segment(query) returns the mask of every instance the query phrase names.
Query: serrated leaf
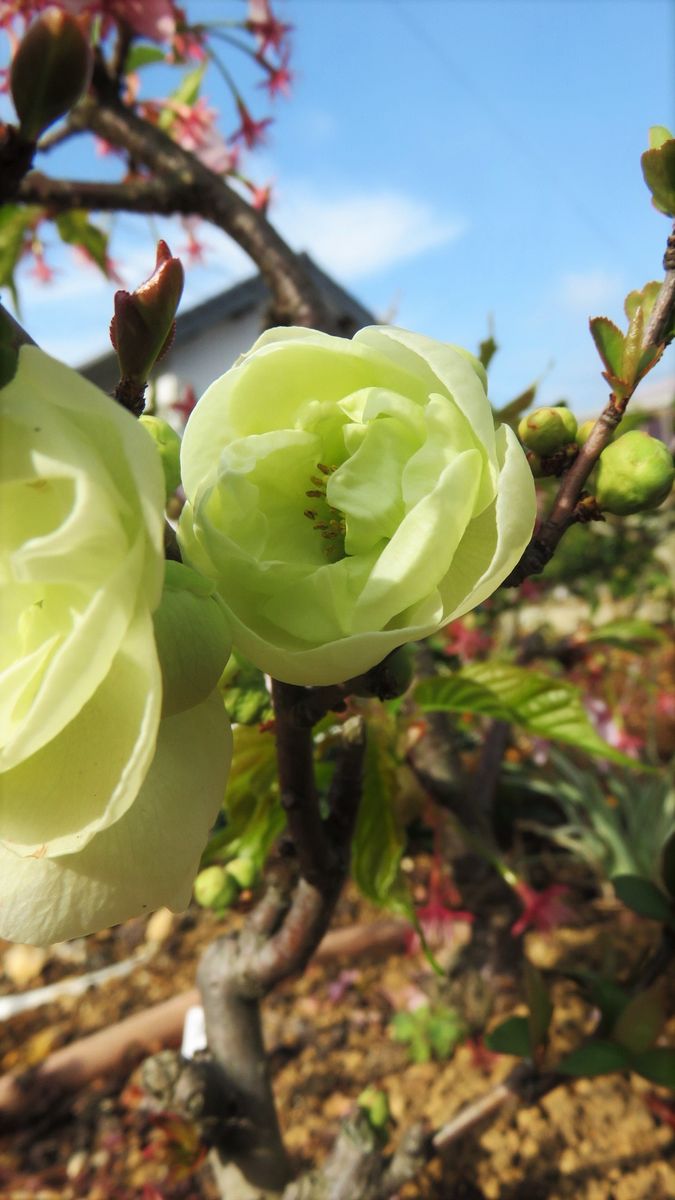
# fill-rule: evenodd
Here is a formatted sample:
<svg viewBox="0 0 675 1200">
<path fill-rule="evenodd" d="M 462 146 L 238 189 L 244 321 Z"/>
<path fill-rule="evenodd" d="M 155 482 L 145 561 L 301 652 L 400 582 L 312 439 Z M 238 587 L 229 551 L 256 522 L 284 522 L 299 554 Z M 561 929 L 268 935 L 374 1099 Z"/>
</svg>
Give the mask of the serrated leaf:
<svg viewBox="0 0 675 1200">
<path fill-rule="evenodd" d="M 18 311 L 18 298 L 14 276 L 15 269 L 23 253 L 27 230 L 31 227 L 43 210 L 35 206 L 21 207 L 14 205 L 5 205 L 0 207 L 0 287 L 7 287 L 10 292 L 14 309 Z"/>
<path fill-rule="evenodd" d="M 612 321 L 605 317 L 594 317 L 589 321 L 590 331 L 601 359 L 607 370 L 617 380 L 621 380 L 624 348 L 624 335 Z"/>
<path fill-rule="evenodd" d="M 675 900 L 675 830 L 668 838 L 663 848 L 661 856 L 661 877 L 664 885 L 670 896 Z"/>
<path fill-rule="evenodd" d="M 673 907 L 662 891 L 652 882 L 639 876 L 628 874 L 613 876 L 612 882 L 616 895 L 626 906 L 639 915 L 647 918 L 664 922 L 672 922 L 674 914 Z"/>
<path fill-rule="evenodd" d="M 524 970 L 525 990 L 529 1013 L 528 1022 L 530 1045 L 533 1051 L 546 1043 L 553 1009 L 542 974 L 533 964 L 525 959 Z"/>
<path fill-rule="evenodd" d="M 633 385 L 636 381 L 637 370 L 641 355 L 644 330 L 644 315 L 642 307 L 638 305 L 633 314 L 624 341 L 621 376 L 622 380 L 628 385 Z"/>
<path fill-rule="evenodd" d="M 642 172 L 646 183 L 652 195 L 652 204 L 660 211 L 669 216 L 675 216 L 675 139 L 671 138 L 662 142 L 659 147 L 647 150 L 641 157 Z"/>
<path fill-rule="evenodd" d="M 107 279 L 110 272 L 108 258 L 108 236 L 105 231 L 91 222 L 86 210 L 73 210 L 58 215 L 55 222 L 59 235 L 65 244 L 83 246 Z"/>
<path fill-rule="evenodd" d="M 284 828 L 286 820 L 278 795 L 275 739 L 271 733 L 259 731 L 257 727 L 238 725 L 233 730 L 233 757 L 224 801 L 225 827 L 212 838 L 205 852 L 202 865 L 237 857 L 251 858 L 258 869 L 263 866 L 272 845 Z"/>
<path fill-rule="evenodd" d="M 415 699 L 422 709 L 429 711 L 469 712 L 509 721 L 540 737 L 565 743 L 587 752 L 635 769 L 640 765 L 608 745 L 593 728 L 577 688 L 569 683 L 520 666 L 489 660 L 483 663 L 471 663 L 450 677 L 437 677 L 420 683 L 415 692 Z"/>
<path fill-rule="evenodd" d="M 166 61 L 166 54 L 156 46 L 145 44 L 136 44 L 131 46 L 126 58 L 124 66 L 124 73 L 129 74 L 149 65 Z"/>
<path fill-rule="evenodd" d="M 636 1054 L 643 1052 L 652 1046 L 661 1032 L 666 1020 L 663 981 L 659 980 L 654 986 L 630 999 L 619 1015 L 612 1030 L 612 1038 L 631 1053 Z"/>
<path fill-rule="evenodd" d="M 624 309 L 628 320 L 632 319 L 637 309 L 641 307 L 643 311 L 645 322 L 648 322 L 655 302 L 663 285 L 658 281 L 651 281 L 642 288 L 631 291 L 626 297 L 624 304 Z"/>
<path fill-rule="evenodd" d="M 480 342 L 479 347 L 478 357 L 484 368 L 487 369 L 498 349 L 498 345 L 491 333 L 487 338 Z"/>
<path fill-rule="evenodd" d="M 394 802 L 398 790 L 397 765 L 386 729 L 374 722 L 369 724 L 366 745 L 362 794 L 352 846 L 351 867 L 353 877 L 362 894 L 381 907 L 401 908 L 404 895 L 399 877 L 399 866 L 405 842 L 404 833 L 397 819 Z M 408 910 L 410 904 L 402 904 Z"/>
<path fill-rule="evenodd" d="M 653 1083 L 675 1091 L 675 1047 L 653 1047 L 633 1056 L 631 1064 L 633 1070 Z"/>
<path fill-rule="evenodd" d="M 646 643 L 655 643 L 660 644 L 666 641 L 665 635 L 650 622 L 636 618 L 627 618 L 611 621 L 593 630 L 586 636 L 585 641 L 595 643 L 599 642 L 619 646 L 625 649 L 640 649 Z"/>
<path fill-rule="evenodd" d="M 598 1039 L 572 1052 L 559 1062 L 556 1069 L 563 1074 L 592 1077 L 627 1069 L 630 1065 L 630 1056 L 622 1047 L 613 1042 Z"/>
<path fill-rule="evenodd" d="M 513 1016 L 504 1021 L 484 1037 L 487 1048 L 497 1053 L 504 1053 L 527 1058 L 531 1056 L 530 1030 L 528 1018 L 523 1016 Z"/>
</svg>

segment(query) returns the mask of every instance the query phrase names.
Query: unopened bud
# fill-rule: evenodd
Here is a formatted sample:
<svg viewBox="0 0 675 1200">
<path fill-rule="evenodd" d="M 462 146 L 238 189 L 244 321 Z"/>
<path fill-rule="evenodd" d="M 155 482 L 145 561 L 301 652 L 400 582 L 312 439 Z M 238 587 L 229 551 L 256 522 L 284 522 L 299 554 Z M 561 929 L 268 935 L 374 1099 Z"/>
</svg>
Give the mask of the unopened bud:
<svg viewBox="0 0 675 1200">
<path fill-rule="evenodd" d="M 36 141 L 47 128 L 71 109 L 90 84 L 93 62 L 91 49 L 76 19 L 72 16 L 56 8 L 49 9 L 32 24 L 19 44 L 10 68 L 10 91 L 20 123 L 21 135 L 28 141 Z"/>
<path fill-rule="evenodd" d="M 535 410 L 521 420 L 518 429 L 518 435 L 525 446 L 541 456 L 548 456 L 561 447 L 573 441 L 577 430 L 577 422 L 572 412 L 564 406 L 544 407 Z"/>
<path fill-rule="evenodd" d="M 231 860 L 226 866 L 226 873 L 233 878 L 241 890 L 253 887 L 258 874 L 256 865 L 252 859 L 247 857 L 242 857 Z"/>
<path fill-rule="evenodd" d="M 199 872 L 194 883 L 194 894 L 198 904 L 206 908 L 223 909 L 229 907 L 234 901 L 238 894 L 238 886 L 232 877 L 228 875 L 224 867 L 217 865 L 212 865 Z"/>
<path fill-rule="evenodd" d="M 159 453 L 164 473 L 167 497 L 171 496 L 179 486 L 181 481 L 180 462 L 181 439 L 174 429 L 165 421 L 161 418 L 151 415 L 143 415 L 139 419 L 140 423 L 145 427 L 155 443 Z"/>
<path fill-rule="evenodd" d="M 634 430 L 624 435 L 605 449 L 599 459 L 594 497 L 602 510 L 618 515 L 628 515 L 657 507 L 669 495 L 675 476 L 672 455 L 664 443 L 639 430 Z"/>
<path fill-rule="evenodd" d="M 578 426 L 575 437 L 578 446 L 583 446 L 589 438 L 591 432 L 595 426 L 596 420 L 592 418 L 583 422 Z"/>
<path fill-rule="evenodd" d="M 114 303 L 115 312 L 110 327 L 111 341 L 118 356 L 122 378 L 140 385 L 145 383 L 155 362 L 170 348 L 175 330 L 175 315 L 182 292 L 184 280 L 183 268 L 179 259 L 173 257 L 166 243 L 160 240 L 158 244 L 155 270 L 151 276 L 132 293 L 122 290 L 116 292 Z"/>
</svg>

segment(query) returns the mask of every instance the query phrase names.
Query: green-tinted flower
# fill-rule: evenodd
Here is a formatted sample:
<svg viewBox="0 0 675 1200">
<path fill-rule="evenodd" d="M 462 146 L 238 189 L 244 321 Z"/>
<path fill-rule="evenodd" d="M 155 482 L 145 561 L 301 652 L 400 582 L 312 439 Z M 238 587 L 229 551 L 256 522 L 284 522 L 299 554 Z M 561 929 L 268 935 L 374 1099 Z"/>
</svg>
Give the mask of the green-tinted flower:
<svg viewBox="0 0 675 1200">
<path fill-rule="evenodd" d="M 189 419 L 181 455 L 183 483 L 188 499 L 178 530 L 185 560 L 216 581 L 232 620 L 235 645 L 260 668 L 291 684 L 328 684 L 362 674 L 402 643 L 424 637 L 479 604 L 497 588 L 518 560 L 531 535 L 535 514 L 534 484 L 523 451 L 508 426 L 495 429 L 482 366 L 465 351 L 393 328 L 373 327 L 361 331 L 350 341 L 305 329 L 283 328 L 264 333 L 250 352 L 208 390 Z"/>
<path fill-rule="evenodd" d="M 0 498 L 0 574 L 3 635 L 0 658 L 0 937 L 29 942 L 49 942 L 82 934 L 163 904 L 184 906 L 208 831 L 222 798 L 226 778 L 229 734 L 212 669 L 193 671 L 182 692 L 173 657 L 183 662 L 186 650 L 165 636 L 160 665 L 152 621 L 176 602 L 167 592 L 162 603 L 164 482 L 158 456 L 146 433 L 129 414 L 71 370 L 32 347 L 22 347 L 15 376 L 0 393 L 1 449 Z M 227 656 L 221 606 L 211 599 L 216 633 L 201 615 L 207 599 L 193 599 L 193 572 L 183 567 L 185 578 L 168 582 L 187 589 L 189 610 L 201 605 L 197 631 L 198 663 L 205 639 L 220 655 L 216 678 Z M 162 720 L 162 673 L 172 680 L 170 714 Z"/>
</svg>

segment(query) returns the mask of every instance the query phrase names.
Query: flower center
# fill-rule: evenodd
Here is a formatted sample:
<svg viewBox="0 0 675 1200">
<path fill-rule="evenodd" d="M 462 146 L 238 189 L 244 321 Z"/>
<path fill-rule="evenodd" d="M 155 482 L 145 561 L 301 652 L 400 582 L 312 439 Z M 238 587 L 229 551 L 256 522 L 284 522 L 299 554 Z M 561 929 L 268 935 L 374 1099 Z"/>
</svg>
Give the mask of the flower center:
<svg viewBox="0 0 675 1200">
<path fill-rule="evenodd" d="M 306 497 L 314 501 L 314 506 L 304 510 L 304 516 L 312 521 L 313 527 L 318 532 L 325 543 L 323 552 L 328 561 L 335 562 L 345 557 L 344 540 L 346 528 L 343 514 L 328 503 L 326 493 L 327 478 L 335 471 L 336 467 L 318 463 L 317 470 L 321 474 L 309 476 L 313 487 L 305 492 Z"/>
</svg>

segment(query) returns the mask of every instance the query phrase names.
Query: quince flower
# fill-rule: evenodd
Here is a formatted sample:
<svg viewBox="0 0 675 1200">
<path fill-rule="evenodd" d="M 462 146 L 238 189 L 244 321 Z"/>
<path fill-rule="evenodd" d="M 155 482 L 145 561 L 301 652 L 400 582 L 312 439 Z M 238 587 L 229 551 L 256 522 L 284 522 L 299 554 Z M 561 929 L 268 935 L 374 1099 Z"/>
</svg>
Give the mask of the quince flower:
<svg viewBox="0 0 675 1200">
<path fill-rule="evenodd" d="M 232 369 L 210 386 L 189 418 L 180 455 L 187 502 L 179 525 L 179 539 L 185 561 L 215 581 L 230 615 L 236 647 L 263 671 L 292 684 L 323 685 L 340 682 L 365 672 L 402 644 L 423 638 L 480 604 L 501 584 L 523 553 L 535 521 L 534 482 L 523 451 L 509 426 L 495 426 L 482 365 L 464 350 L 395 328 L 371 327 L 359 331 L 351 341 L 298 327 L 267 330 Z"/>
<path fill-rule="evenodd" d="M 223 798 L 229 755 L 229 729 L 216 684 L 229 652 L 229 626 L 211 585 L 180 564 L 163 562 L 164 481 L 157 449 L 145 430 L 122 408 L 74 372 L 32 346 L 22 346 L 14 375 L 0 393 L 0 573 L 3 638 L 0 653 L 0 936 L 16 941 L 46 943 L 78 936 L 163 905 L 185 907 L 206 837 Z"/>
</svg>

